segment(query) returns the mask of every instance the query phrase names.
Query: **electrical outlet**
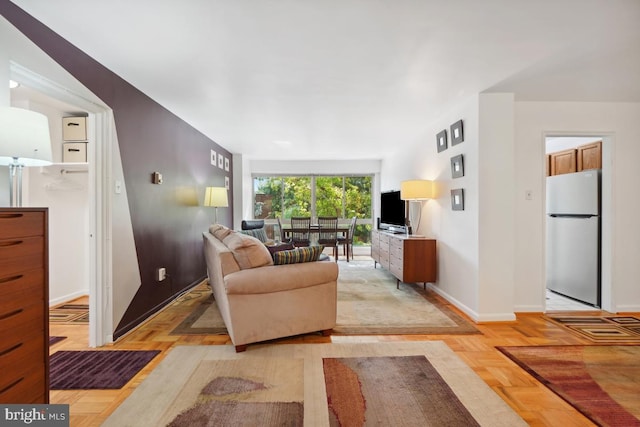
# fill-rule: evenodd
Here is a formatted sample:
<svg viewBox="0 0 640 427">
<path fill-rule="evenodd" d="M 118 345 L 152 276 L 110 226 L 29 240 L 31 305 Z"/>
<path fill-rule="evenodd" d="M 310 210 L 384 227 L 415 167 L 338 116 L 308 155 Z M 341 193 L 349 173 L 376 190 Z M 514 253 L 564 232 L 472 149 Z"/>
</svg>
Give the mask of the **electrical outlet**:
<svg viewBox="0 0 640 427">
<path fill-rule="evenodd" d="M 158 268 L 156 271 L 156 281 L 164 281 L 166 278 L 166 268 L 165 268 L 161 267 L 163 268 Z"/>
</svg>

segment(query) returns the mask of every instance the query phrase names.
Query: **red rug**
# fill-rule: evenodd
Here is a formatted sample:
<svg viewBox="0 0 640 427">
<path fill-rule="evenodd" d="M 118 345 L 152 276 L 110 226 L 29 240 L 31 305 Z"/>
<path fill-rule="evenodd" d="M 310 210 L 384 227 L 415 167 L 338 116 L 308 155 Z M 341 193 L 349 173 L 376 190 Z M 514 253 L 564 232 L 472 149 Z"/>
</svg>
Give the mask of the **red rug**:
<svg viewBox="0 0 640 427">
<path fill-rule="evenodd" d="M 470 427 L 480 426 L 425 356 L 403 356 L 401 357 L 366 357 L 326 358 L 322 360 L 327 392 L 327 399 L 331 426 L 398 425 L 416 426 L 421 425 Z"/>
<path fill-rule="evenodd" d="M 601 426 L 622 426 L 627 427 L 640 426 L 640 346 L 537 346 L 533 347 L 496 347 L 521 367 L 595 423 Z"/>
</svg>

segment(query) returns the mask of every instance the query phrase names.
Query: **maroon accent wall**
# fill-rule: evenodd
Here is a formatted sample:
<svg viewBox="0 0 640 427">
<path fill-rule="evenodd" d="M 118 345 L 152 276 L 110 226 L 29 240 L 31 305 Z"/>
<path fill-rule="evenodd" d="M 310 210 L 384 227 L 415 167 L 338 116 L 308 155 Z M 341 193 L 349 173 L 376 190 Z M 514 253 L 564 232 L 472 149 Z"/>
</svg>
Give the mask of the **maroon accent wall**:
<svg viewBox="0 0 640 427">
<path fill-rule="evenodd" d="M 113 111 L 122 162 L 142 284 L 114 333 L 114 338 L 118 338 L 169 303 L 179 294 L 207 277 L 202 248 L 202 233 L 212 221 L 213 210 L 201 206 L 204 188 L 209 185 L 221 185 L 226 174 L 230 181 L 229 203 L 232 207 L 232 164 L 230 153 L 38 21 L 8 0 L 0 0 L 0 14 L 110 107 Z M 231 164 L 229 172 L 211 165 L 210 153 L 212 149 L 228 158 Z M 233 212 L 231 207 L 219 210 L 219 222 L 230 225 Z M 157 267 L 165 267 L 169 276 L 164 282 L 156 282 L 154 276 Z M 163 174 L 163 184 L 153 184 L 150 177 L 155 170 Z"/>
</svg>

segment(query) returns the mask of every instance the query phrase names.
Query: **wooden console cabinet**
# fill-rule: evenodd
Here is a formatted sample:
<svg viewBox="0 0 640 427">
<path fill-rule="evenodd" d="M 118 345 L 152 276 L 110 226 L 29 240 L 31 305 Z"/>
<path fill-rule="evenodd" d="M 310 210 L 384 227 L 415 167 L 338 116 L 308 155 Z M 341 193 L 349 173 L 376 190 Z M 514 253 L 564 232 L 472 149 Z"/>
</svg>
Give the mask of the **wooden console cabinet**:
<svg viewBox="0 0 640 427">
<path fill-rule="evenodd" d="M 48 292 L 48 210 L 44 208 L 0 208 L 0 373 L 0 404 L 26 404 L 49 403 L 49 341 Z"/>
<path fill-rule="evenodd" d="M 374 268 L 378 263 L 393 274 L 397 279 L 397 287 L 401 281 L 407 283 L 423 283 L 426 289 L 426 282 L 435 283 L 437 276 L 436 247 L 436 240 L 422 237 L 407 236 L 403 234 L 394 234 L 378 230 L 372 230 L 371 254 L 374 261 Z"/>
</svg>

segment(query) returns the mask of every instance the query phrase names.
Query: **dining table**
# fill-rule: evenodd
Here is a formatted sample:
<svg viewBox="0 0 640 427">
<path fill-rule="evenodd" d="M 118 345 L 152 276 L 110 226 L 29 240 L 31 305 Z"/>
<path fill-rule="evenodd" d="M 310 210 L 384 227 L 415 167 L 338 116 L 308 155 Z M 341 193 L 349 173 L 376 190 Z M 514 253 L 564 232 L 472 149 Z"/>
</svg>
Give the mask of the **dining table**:
<svg viewBox="0 0 640 427">
<path fill-rule="evenodd" d="M 282 224 L 283 233 L 286 239 L 290 238 L 293 232 L 305 232 L 307 229 L 295 229 L 291 227 L 291 224 Z M 337 233 L 347 238 L 350 236 L 348 236 L 350 225 L 349 223 L 339 223 L 336 229 Z M 310 237 L 313 241 L 313 237 L 317 238 L 320 228 L 318 224 L 314 224 L 312 223 L 309 228 Z M 322 232 L 332 232 L 334 229 L 324 227 Z"/>
</svg>

